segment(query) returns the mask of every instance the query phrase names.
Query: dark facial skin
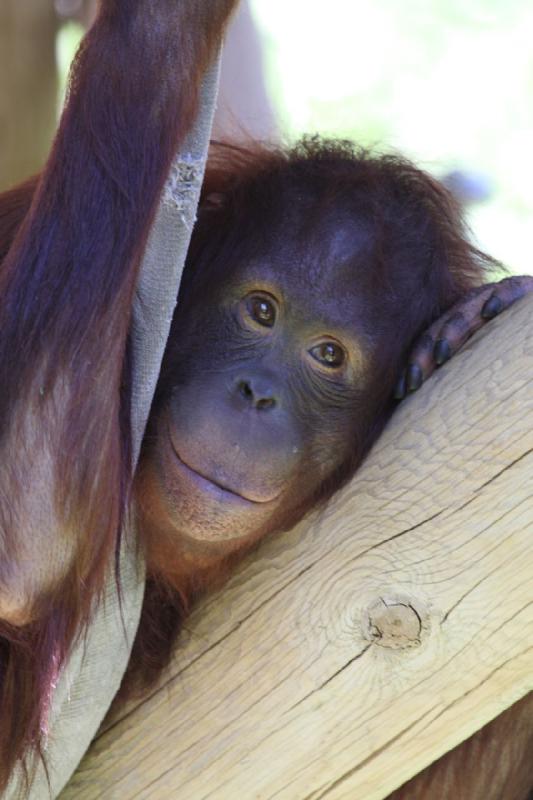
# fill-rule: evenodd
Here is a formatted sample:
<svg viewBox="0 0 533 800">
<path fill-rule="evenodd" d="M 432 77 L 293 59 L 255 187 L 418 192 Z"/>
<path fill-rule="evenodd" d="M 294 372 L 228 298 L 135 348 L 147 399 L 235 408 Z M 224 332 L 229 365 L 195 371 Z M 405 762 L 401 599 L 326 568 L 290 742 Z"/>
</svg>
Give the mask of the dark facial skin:
<svg viewBox="0 0 533 800">
<path fill-rule="evenodd" d="M 288 528 L 338 489 L 355 471 L 393 409 L 393 389 L 414 338 L 481 277 L 483 255 L 471 252 L 448 200 L 432 182 L 407 164 L 344 159 L 323 161 L 324 151 L 316 159 L 274 163 L 270 171 L 243 176 L 242 183 L 228 181 L 226 193 L 211 190 L 206 191 L 193 237 L 135 487 L 136 504 L 148 556 L 149 570 L 173 584 L 224 557 L 237 555 L 267 534 Z M 419 383 L 403 378 L 404 394 L 417 388 L 433 364 L 417 344 L 408 372 L 421 372 Z"/>
<path fill-rule="evenodd" d="M 357 411 L 371 356 L 371 343 L 362 326 L 361 288 L 357 281 L 345 279 L 364 258 L 364 238 L 355 223 L 339 228 L 338 219 L 326 219 L 305 248 L 285 235 L 283 253 L 276 246 L 235 266 L 215 286 L 208 280 L 183 289 L 172 333 L 173 349 L 166 366 L 172 376 L 172 389 L 160 403 L 161 410 L 151 437 L 150 478 L 144 469 L 144 493 L 152 484 L 152 497 L 159 493 L 159 527 L 163 511 L 167 536 L 214 545 L 222 553 L 293 521 L 324 481 L 352 456 L 358 419 Z M 203 302 L 191 302 L 187 294 L 204 297 Z"/>
</svg>

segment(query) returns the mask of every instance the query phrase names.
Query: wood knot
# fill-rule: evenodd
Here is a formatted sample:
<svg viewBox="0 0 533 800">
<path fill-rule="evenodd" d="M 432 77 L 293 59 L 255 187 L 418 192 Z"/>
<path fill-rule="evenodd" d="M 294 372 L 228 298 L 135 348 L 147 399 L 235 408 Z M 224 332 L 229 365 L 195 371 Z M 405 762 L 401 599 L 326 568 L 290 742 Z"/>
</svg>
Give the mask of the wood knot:
<svg viewBox="0 0 533 800">
<path fill-rule="evenodd" d="M 396 649 L 405 649 L 419 646 L 428 628 L 426 613 L 414 607 L 413 601 L 409 598 L 381 596 L 365 610 L 363 622 L 363 633 L 366 639 L 379 646 Z"/>
</svg>

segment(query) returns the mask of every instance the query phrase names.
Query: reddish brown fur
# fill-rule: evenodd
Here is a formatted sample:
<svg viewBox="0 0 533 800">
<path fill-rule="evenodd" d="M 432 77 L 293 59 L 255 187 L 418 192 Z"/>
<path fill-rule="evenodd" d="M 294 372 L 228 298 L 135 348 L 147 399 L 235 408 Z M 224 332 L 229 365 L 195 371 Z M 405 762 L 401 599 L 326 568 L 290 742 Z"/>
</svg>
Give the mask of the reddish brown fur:
<svg viewBox="0 0 533 800">
<path fill-rule="evenodd" d="M 63 530 L 79 532 L 74 563 L 59 585 L 30 597 L 21 617 L 36 620 L 23 627 L 1 623 L 0 704 L 0 790 L 22 753 L 39 747 L 52 678 L 62 664 L 93 609 L 120 542 L 120 525 L 131 487 L 128 375 L 124 367 L 132 300 L 139 263 L 170 161 L 196 113 L 200 79 L 216 51 L 234 0 L 217 0 L 206 4 L 192 0 L 105 0 L 94 26 L 84 40 L 71 75 L 68 103 L 48 162 L 36 185 L 33 201 L 3 263 L 0 279 L 0 362 L 2 369 L 0 404 L 0 460 L 11 469 L 2 471 L 0 494 L 10 499 L 0 507 L 0 583 L 10 587 L 12 555 L 17 546 L 14 520 L 25 511 L 24 475 L 16 470 L 22 442 L 15 411 L 24 396 L 36 430 L 46 424 L 50 410 L 40 398 L 55 397 L 68 375 L 67 391 L 62 394 L 61 422 L 54 432 L 50 493 Z M 2 204 L 0 250 L 5 253 L 18 222 L 27 210 L 31 186 L 7 196 Z M 46 564 L 47 551 L 35 557 Z"/>
<path fill-rule="evenodd" d="M 189 249 L 180 298 L 187 303 L 205 291 L 201 281 L 196 291 L 196 279 L 209 269 L 211 284 L 224 279 L 229 260 L 246 259 L 242 251 L 246 230 L 252 230 L 254 241 L 272 237 L 278 211 L 286 219 L 294 208 L 294 230 L 306 219 L 304 234 L 319 224 L 317 217 L 340 202 L 356 216 L 363 211 L 371 222 L 376 246 L 369 277 L 370 285 L 360 286 L 363 296 L 376 298 L 380 310 L 364 309 L 373 334 L 377 356 L 366 402 L 358 411 L 359 425 L 349 461 L 343 464 L 299 507 L 278 528 L 285 529 L 296 522 L 309 508 L 325 501 L 351 477 L 392 412 L 392 387 L 414 337 L 474 286 L 478 285 L 495 262 L 468 243 L 458 206 L 440 184 L 398 155 L 378 158 L 351 143 L 308 138 L 289 150 L 260 147 L 251 149 L 219 143 L 213 145 L 205 177 L 198 220 Z M 165 544 L 159 530 L 155 541 L 151 538 L 151 522 L 140 521 L 151 578 L 148 583 L 141 622 L 122 692 L 143 691 L 165 666 L 189 606 L 202 591 L 222 581 L 242 555 L 256 543 L 245 540 L 230 555 L 189 561 L 172 541 Z M 183 335 L 172 328 L 153 407 L 153 416 L 157 417 L 163 396 L 173 381 L 172 366 L 183 346 Z M 155 493 L 143 498 L 143 463 L 150 463 L 150 426 L 140 465 L 136 499 L 139 507 L 156 508 L 160 500 Z M 318 191 L 322 201 L 315 207 L 301 211 L 301 195 Z"/>
<path fill-rule="evenodd" d="M 90 615 L 119 548 L 121 521 L 132 490 L 129 445 L 129 392 L 126 351 L 132 299 L 139 262 L 169 162 L 195 114 L 200 76 L 216 48 L 232 2 L 210 2 L 208 21 L 202 14 L 203 4 L 189 0 L 109 0 L 83 46 L 73 72 L 69 103 L 44 175 L 0 197 L 0 310 L 2 385 L 0 404 L 2 463 L 15 465 L 9 478 L 0 477 L 0 493 L 10 496 L 12 519 L 0 508 L 0 587 L 9 580 L 9 557 L 16 549 L 15 515 L 24 504 L 24 476 L 17 472 L 16 412 L 23 396 L 37 420 L 48 421 L 39 397 L 52 395 L 58 382 L 68 374 L 70 391 L 62 409 L 60 435 L 52 442 L 54 474 L 50 488 L 64 530 L 81 532 L 74 562 L 60 582 L 44 591 L 25 609 L 27 624 L 0 622 L 0 791 L 16 762 L 26 753 L 38 752 L 53 680 Z M 406 304 L 402 311 L 410 332 L 397 351 L 375 371 L 380 413 L 369 424 L 356 455 L 344 471 L 320 489 L 320 499 L 328 496 L 352 473 L 391 410 L 390 391 L 410 339 L 480 279 L 485 258 L 466 243 L 457 213 L 436 183 L 399 160 L 385 159 L 379 174 L 360 158 L 358 179 L 365 192 L 371 188 L 377 218 L 382 226 L 399 225 L 403 199 L 387 195 L 385 174 L 402 175 L 405 190 L 422 195 L 425 214 L 440 221 L 427 279 L 431 286 L 417 310 Z M 208 225 L 200 220 L 189 258 L 200 267 L 206 250 L 218 248 L 217 234 L 229 223 L 238 231 L 244 219 L 258 227 L 261 215 L 248 212 L 258 198 L 269 206 L 291 189 L 291 175 L 300 170 L 331 175 L 331 197 L 353 187 L 354 175 L 337 157 L 340 148 L 308 145 L 289 153 L 222 149 L 211 162 L 204 192 L 207 204 L 219 193 L 231 194 L 231 204 L 215 208 Z M 525 702 L 417 778 L 393 798 L 440 797 L 474 798 L 503 796 L 508 778 L 516 782 L 516 799 L 531 777 L 528 764 L 518 774 L 521 758 L 531 746 L 531 705 Z M 161 574 L 159 565 L 170 560 L 154 551 L 146 544 L 150 572 L 140 626 L 123 693 L 152 683 L 167 662 L 183 619 L 198 593 L 223 579 L 240 553 L 206 562 L 174 566 L 174 573 Z M 512 753 L 495 773 L 494 743 L 512 740 Z M 387 274 L 375 291 L 380 302 L 386 294 Z M 36 378 L 36 368 L 45 358 L 47 369 Z M 406 271 L 404 294 L 411 292 Z"/>
</svg>

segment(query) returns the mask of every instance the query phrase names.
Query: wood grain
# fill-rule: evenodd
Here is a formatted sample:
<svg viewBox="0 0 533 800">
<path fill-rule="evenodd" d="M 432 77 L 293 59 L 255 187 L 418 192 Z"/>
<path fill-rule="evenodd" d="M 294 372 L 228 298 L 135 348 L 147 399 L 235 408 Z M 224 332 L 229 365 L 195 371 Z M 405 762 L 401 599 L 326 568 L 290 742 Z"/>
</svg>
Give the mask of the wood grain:
<svg viewBox="0 0 533 800">
<path fill-rule="evenodd" d="M 148 699 L 109 718 L 63 795 L 61 800 L 208 799 L 245 798 L 287 800 L 379 800 L 533 689 L 533 299 L 527 298 L 489 325 L 413 397 L 403 404 L 356 477 L 320 514 L 266 543 L 246 562 L 224 590 L 208 598 L 192 615 L 169 674 Z"/>
</svg>

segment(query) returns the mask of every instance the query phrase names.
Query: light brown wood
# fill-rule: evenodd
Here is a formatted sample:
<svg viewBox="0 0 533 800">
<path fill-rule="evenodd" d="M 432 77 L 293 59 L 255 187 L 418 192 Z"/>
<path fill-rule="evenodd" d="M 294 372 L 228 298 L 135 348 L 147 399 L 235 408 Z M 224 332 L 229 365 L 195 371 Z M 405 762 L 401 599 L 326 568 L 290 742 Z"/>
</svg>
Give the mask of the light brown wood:
<svg viewBox="0 0 533 800">
<path fill-rule="evenodd" d="M 199 799 L 379 800 L 533 688 L 533 302 L 529 297 L 486 327 L 416 395 L 403 404 L 357 476 L 322 513 L 262 546 L 223 590 L 207 599 L 191 618 L 169 674 L 149 699 L 109 720 L 62 796 L 62 800 Z"/>
</svg>

